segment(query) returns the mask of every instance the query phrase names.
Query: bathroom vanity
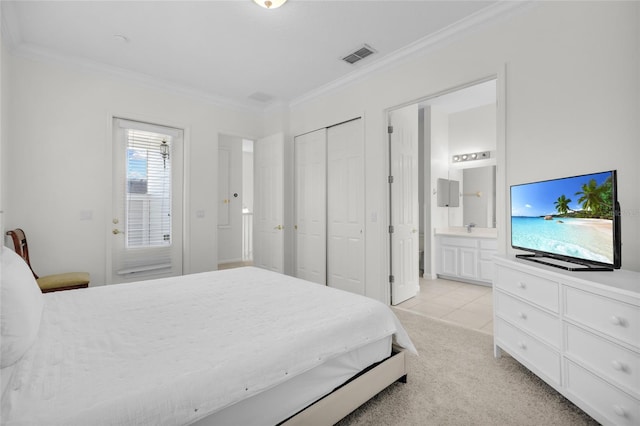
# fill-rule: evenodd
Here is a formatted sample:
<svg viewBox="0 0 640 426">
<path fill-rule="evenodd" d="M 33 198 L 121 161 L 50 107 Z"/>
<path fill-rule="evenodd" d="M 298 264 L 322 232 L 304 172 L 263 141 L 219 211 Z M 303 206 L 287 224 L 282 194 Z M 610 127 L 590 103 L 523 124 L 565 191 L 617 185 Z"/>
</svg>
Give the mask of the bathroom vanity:
<svg viewBox="0 0 640 426">
<path fill-rule="evenodd" d="M 450 227 L 435 230 L 436 275 L 440 278 L 449 279 L 483 285 L 491 286 L 493 278 L 493 262 L 492 258 L 497 252 L 497 230 L 493 228 L 481 228 Z"/>
</svg>

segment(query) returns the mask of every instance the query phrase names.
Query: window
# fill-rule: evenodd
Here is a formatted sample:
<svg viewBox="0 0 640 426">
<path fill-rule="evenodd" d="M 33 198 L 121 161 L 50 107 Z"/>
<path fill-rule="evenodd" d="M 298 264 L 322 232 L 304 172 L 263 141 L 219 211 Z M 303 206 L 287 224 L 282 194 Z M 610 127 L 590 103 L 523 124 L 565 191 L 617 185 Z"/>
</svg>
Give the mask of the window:
<svg viewBox="0 0 640 426">
<path fill-rule="evenodd" d="M 125 232 L 127 247 L 144 247 L 165 246 L 171 244 L 171 153 L 172 139 L 170 135 L 132 129 L 126 129 L 127 146 L 126 151 L 126 202 L 125 206 L 126 226 Z"/>
</svg>

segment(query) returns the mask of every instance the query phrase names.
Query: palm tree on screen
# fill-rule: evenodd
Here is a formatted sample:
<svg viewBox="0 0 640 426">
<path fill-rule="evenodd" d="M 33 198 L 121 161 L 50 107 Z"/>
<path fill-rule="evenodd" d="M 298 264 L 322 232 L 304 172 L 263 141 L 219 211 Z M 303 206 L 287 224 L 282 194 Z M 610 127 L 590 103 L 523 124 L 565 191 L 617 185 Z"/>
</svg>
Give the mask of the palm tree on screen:
<svg viewBox="0 0 640 426">
<path fill-rule="evenodd" d="M 569 204 L 572 200 L 567 198 L 563 193 L 554 203 L 555 206 L 557 211 L 562 215 L 566 214 L 570 210 L 569 205 Z"/>
<path fill-rule="evenodd" d="M 575 195 L 581 195 L 578 201 L 582 206 L 584 210 L 589 212 L 594 215 L 598 213 L 601 208 L 602 202 L 602 193 L 604 188 L 601 185 L 599 188 L 595 180 L 596 179 L 591 179 L 587 184 L 583 184 L 581 190 L 575 193 Z"/>
</svg>

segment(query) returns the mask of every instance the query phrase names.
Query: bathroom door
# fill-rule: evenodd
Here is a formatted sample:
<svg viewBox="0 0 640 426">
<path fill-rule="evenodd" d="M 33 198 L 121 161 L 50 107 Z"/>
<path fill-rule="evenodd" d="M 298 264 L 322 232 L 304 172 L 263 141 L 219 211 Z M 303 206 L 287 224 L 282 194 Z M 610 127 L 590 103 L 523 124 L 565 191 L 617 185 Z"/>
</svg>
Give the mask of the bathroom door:
<svg viewBox="0 0 640 426">
<path fill-rule="evenodd" d="M 390 266 L 391 304 L 396 305 L 416 295 L 419 289 L 419 232 L 418 179 L 418 105 L 415 104 L 389 112 L 389 173 L 391 177 L 389 186 L 390 200 Z"/>
</svg>

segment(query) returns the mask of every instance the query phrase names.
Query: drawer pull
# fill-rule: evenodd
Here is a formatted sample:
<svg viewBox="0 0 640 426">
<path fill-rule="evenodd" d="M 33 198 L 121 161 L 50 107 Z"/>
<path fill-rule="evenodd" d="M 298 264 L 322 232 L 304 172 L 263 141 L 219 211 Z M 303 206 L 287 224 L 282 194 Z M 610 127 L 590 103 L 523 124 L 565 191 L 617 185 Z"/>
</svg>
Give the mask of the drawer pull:
<svg viewBox="0 0 640 426">
<path fill-rule="evenodd" d="M 518 282 L 518 287 L 521 289 L 526 289 L 526 284 L 523 282 Z"/>
<path fill-rule="evenodd" d="M 616 414 L 621 417 L 626 417 L 627 415 L 627 413 L 625 409 L 621 406 L 616 404 L 616 405 L 613 406 L 613 409 Z"/>
<path fill-rule="evenodd" d="M 527 348 L 527 346 L 525 342 L 520 341 L 518 344 L 518 346 L 521 348 L 519 349 L 526 350 Z"/>
<path fill-rule="evenodd" d="M 523 312 L 518 312 L 518 315 L 521 319 L 526 320 L 527 318 L 527 314 Z"/>
<path fill-rule="evenodd" d="M 611 324 L 619 326 L 624 326 L 626 322 L 624 318 L 618 317 L 614 315 L 610 318 Z"/>
<path fill-rule="evenodd" d="M 625 364 L 616 360 L 615 360 L 613 361 L 612 362 L 612 367 L 617 371 L 626 372 L 627 370 L 627 368 Z"/>
</svg>

